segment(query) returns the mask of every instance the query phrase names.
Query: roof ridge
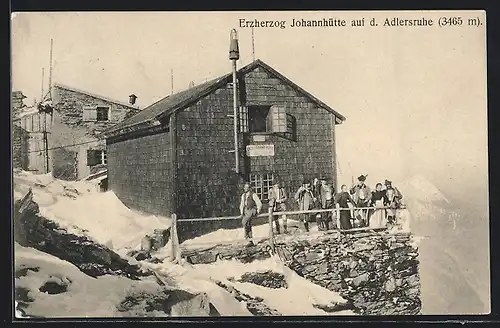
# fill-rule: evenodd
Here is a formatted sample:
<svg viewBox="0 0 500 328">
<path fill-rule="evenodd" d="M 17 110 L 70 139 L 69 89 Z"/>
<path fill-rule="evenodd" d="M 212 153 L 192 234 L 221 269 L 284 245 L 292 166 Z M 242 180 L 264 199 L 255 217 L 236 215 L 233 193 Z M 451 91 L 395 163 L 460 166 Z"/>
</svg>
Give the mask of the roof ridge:
<svg viewBox="0 0 500 328">
<path fill-rule="evenodd" d="M 58 87 L 71 91 L 80 93 L 85 94 L 89 96 L 107 101 L 113 103 L 128 107 L 128 108 L 135 109 L 139 109 L 137 106 L 131 105 L 121 101 L 113 99 L 97 94 L 87 91 L 69 86 L 64 84 L 58 83 L 54 83 L 53 85 L 54 87 Z"/>
<path fill-rule="evenodd" d="M 147 124 L 156 120 L 160 120 L 164 117 L 195 102 L 209 93 L 215 88 L 218 88 L 225 81 L 231 77 L 232 73 L 225 74 L 198 85 L 191 87 L 167 96 L 144 108 L 143 110 L 127 119 L 109 128 L 103 133 L 109 136 L 120 135 L 122 129 L 134 130 L 143 124 Z M 237 70 L 237 74 L 246 74 L 256 68 L 261 67 L 277 78 L 288 84 L 298 92 L 301 93 L 322 108 L 333 114 L 340 122 L 346 119 L 342 115 L 326 104 L 302 88 L 266 63 L 259 59 L 257 59 Z"/>
</svg>

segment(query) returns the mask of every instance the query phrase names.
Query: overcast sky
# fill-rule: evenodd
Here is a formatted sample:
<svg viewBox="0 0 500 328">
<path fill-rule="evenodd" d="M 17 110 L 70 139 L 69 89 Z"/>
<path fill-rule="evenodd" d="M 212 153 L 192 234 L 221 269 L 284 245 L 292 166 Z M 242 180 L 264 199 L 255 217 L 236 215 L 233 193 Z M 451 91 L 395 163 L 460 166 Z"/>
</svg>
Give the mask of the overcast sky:
<svg viewBox="0 0 500 328">
<path fill-rule="evenodd" d="M 385 17 L 434 18 L 434 27 L 399 27 L 259 28 L 255 29 L 255 55 L 344 115 L 347 119 L 336 131 L 341 183 L 350 183 L 351 176 L 367 173 L 372 184 L 387 177 L 397 181 L 420 173 L 439 184 L 453 188 L 466 188 L 464 182 L 487 183 L 486 37 L 484 28 L 462 26 L 442 28 L 435 25 L 441 13 L 340 12 L 192 13 L 24 13 L 14 15 L 12 21 L 13 89 L 23 91 L 28 97 L 24 103 L 31 104 L 34 98 L 40 98 L 42 81 L 41 72 L 45 67 L 45 90 L 48 84 L 50 38 L 54 39 L 53 56 L 53 81 L 127 102 L 129 94 L 136 93 L 139 106 L 145 106 L 171 93 L 171 68 L 174 72 L 174 91 L 185 89 L 191 80 L 197 84 L 230 71 L 231 64 L 228 58 L 229 36 L 232 27 L 239 31 L 241 58 L 237 65 L 241 67 L 252 61 L 251 28 L 239 28 L 239 18 L 285 20 L 288 26 L 293 19 L 344 18 L 349 26 L 352 19 L 377 17 L 381 26 Z M 481 12 L 473 12 L 461 16 L 485 18 Z"/>
</svg>

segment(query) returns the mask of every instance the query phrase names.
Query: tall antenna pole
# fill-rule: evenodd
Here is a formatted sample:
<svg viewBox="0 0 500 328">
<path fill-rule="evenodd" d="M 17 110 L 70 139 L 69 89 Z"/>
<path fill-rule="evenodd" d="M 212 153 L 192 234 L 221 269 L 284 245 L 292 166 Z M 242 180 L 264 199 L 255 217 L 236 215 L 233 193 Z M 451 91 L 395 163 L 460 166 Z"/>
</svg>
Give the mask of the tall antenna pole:
<svg viewBox="0 0 500 328">
<path fill-rule="evenodd" d="M 252 34 L 252 56 L 254 62 L 255 60 L 255 50 L 254 35 L 254 29 L 252 26 L 251 30 Z"/>
<path fill-rule="evenodd" d="M 43 99 L 44 95 L 44 69 L 42 66 L 42 73 L 41 88 L 41 99 Z"/>
<path fill-rule="evenodd" d="M 52 63 L 53 45 L 53 39 L 51 39 L 50 46 L 50 58 L 49 75 L 49 95 L 52 96 L 52 92 L 51 94 L 52 88 L 52 67 L 53 67 Z"/>
<path fill-rule="evenodd" d="M 44 127 L 43 131 L 44 149 L 46 169 L 46 173 L 49 173 L 50 169 L 49 164 L 48 140 L 47 133 L 47 114 L 45 110 L 43 114 L 44 118 Z M 49 70 L 49 99 L 52 100 L 52 70 L 53 64 L 52 66 L 53 43 L 53 39 L 51 39 L 50 46 L 50 54 L 49 59 L 50 63 Z M 43 97 L 42 100 L 43 102 Z"/>
<path fill-rule="evenodd" d="M 234 142 L 235 164 L 235 172 L 239 174 L 239 160 L 238 137 L 238 118 L 237 95 L 237 61 L 239 58 L 239 52 L 237 32 L 234 28 L 231 32 L 229 58 L 232 62 L 233 91 L 233 110 L 234 132 Z"/>
<path fill-rule="evenodd" d="M 172 95 L 174 93 L 173 89 L 174 91 L 174 80 L 173 73 L 173 69 L 171 69 L 171 93 Z"/>
</svg>

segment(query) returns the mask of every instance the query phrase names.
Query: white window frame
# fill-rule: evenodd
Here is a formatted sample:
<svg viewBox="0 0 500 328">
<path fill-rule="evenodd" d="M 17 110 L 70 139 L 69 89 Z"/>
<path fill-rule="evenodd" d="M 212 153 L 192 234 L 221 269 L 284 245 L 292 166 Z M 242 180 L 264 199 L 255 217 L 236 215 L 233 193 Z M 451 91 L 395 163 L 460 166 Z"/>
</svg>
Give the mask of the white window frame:
<svg viewBox="0 0 500 328">
<path fill-rule="evenodd" d="M 99 164 L 103 165 L 107 165 L 107 154 L 106 150 L 101 150 L 101 163 Z"/>
<path fill-rule="evenodd" d="M 274 180 L 274 173 L 262 173 L 252 174 L 252 172 L 249 176 L 249 181 L 253 191 L 258 195 L 261 201 L 268 200 L 268 195 L 269 189 L 273 186 Z"/>
<path fill-rule="evenodd" d="M 239 109 L 239 131 L 243 133 L 245 133 L 249 132 L 249 122 L 248 107 L 246 106 L 240 106 Z"/>
</svg>

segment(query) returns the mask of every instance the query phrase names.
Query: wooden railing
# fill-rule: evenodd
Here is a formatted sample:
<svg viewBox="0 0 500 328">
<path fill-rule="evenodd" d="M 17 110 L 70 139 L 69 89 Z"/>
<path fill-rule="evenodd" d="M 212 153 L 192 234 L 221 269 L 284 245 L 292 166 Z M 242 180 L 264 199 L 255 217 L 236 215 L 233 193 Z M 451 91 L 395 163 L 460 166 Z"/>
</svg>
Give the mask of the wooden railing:
<svg viewBox="0 0 500 328">
<path fill-rule="evenodd" d="M 307 214 L 330 213 L 335 214 L 336 212 L 338 218 L 341 211 L 354 211 L 358 210 L 365 211 L 381 209 L 394 209 L 390 207 L 361 207 L 339 208 L 304 210 L 274 212 L 270 207 L 267 213 L 262 213 L 257 215 L 256 218 L 261 218 L 268 217 L 269 231 L 268 237 L 253 238 L 253 240 L 263 241 L 268 240 L 272 252 L 275 251 L 274 243 L 275 239 L 273 226 L 274 216 L 290 215 L 293 216 L 303 214 Z M 172 258 L 179 262 L 182 255 L 181 247 L 179 243 L 177 231 L 177 225 L 181 222 L 203 222 L 212 221 L 235 220 L 241 220 L 242 216 L 209 217 L 203 218 L 186 218 L 178 219 L 176 214 L 172 214 L 172 226 L 171 230 L 172 250 Z M 219 241 L 215 244 L 212 242 L 190 244 L 190 246 L 214 245 L 244 241 L 246 239 L 229 239 L 231 240 Z M 341 230 L 337 228 L 332 230 L 339 230 L 345 232 L 365 231 L 376 230 L 383 230 L 388 229 L 383 227 L 376 229 L 369 227 L 364 227 L 362 228 L 356 228 L 345 230 Z M 395 210 L 405 209 L 405 206 L 401 206 Z M 324 233 L 318 231 L 318 235 Z M 305 233 L 301 233 L 298 235 L 302 235 Z"/>
</svg>

